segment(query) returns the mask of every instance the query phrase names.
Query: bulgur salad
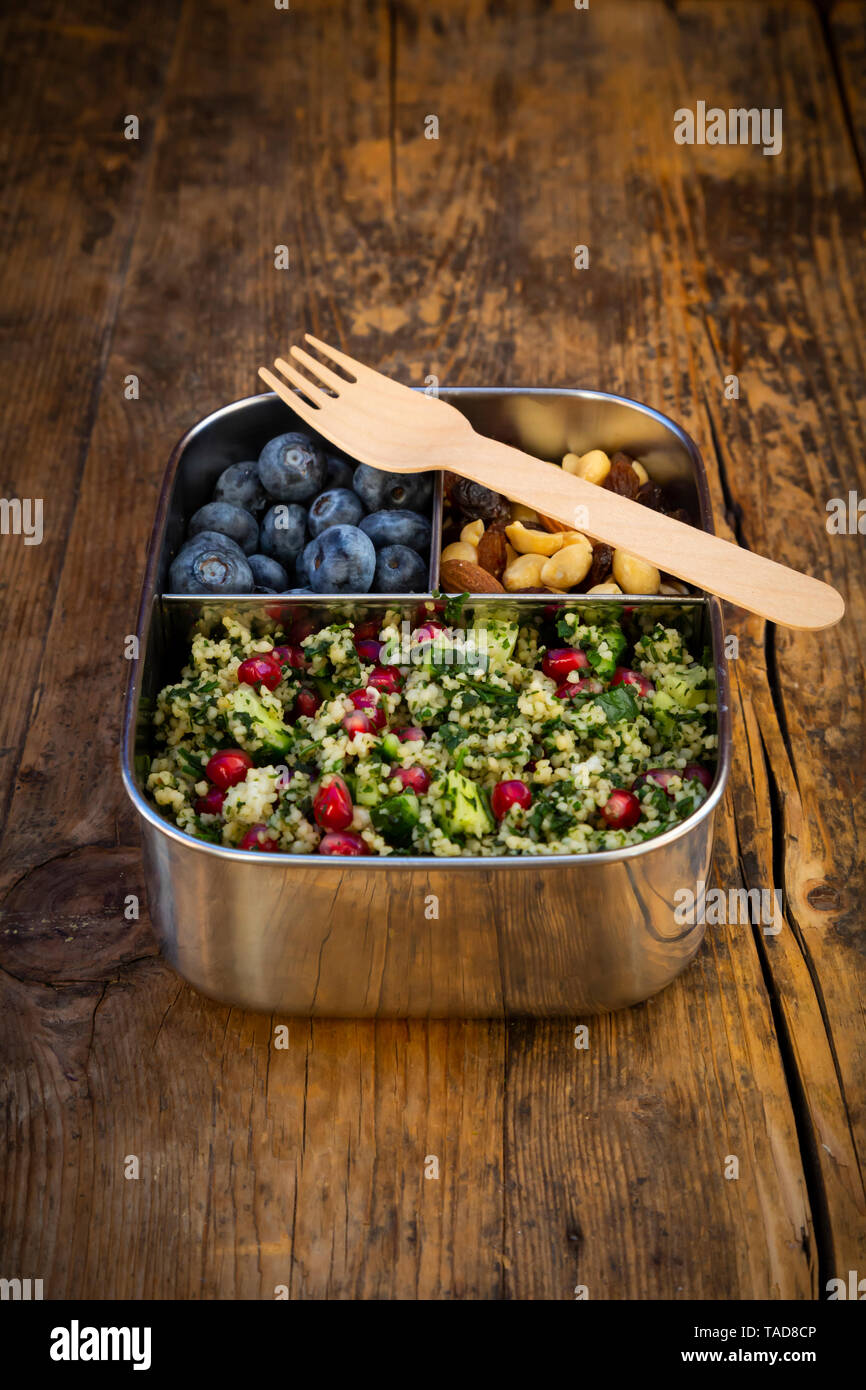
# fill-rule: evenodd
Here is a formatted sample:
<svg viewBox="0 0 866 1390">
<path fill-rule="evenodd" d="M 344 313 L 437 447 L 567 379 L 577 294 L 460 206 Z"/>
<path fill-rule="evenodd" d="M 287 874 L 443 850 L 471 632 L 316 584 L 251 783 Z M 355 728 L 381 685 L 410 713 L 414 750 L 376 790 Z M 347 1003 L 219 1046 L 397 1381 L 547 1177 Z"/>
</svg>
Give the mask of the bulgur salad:
<svg viewBox="0 0 866 1390">
<path fill-rule="evenodd" d="M 201 615 L 179 680 L 160 691 L 153 714 L 155 751 L 146 780 L 148 793 L 164 815 L 194 837 L 241 850 L 295 854 L 406 856 L 476 856 L 573 855 L 639 844 L 679 823 L 703 802 L 711 785 L 717 748 L 715 687 L 709 651 L 695 651 L 689 615 L 677 606 L 662 615 L 640 606 L 555 604 L 533 614 L 475 618 L 431 601 L 411 620 L 397 607 L 368 622 L 336 617 L 326 625 L 309 609 L 282 622 L 239 610 Z"/>
</svg>

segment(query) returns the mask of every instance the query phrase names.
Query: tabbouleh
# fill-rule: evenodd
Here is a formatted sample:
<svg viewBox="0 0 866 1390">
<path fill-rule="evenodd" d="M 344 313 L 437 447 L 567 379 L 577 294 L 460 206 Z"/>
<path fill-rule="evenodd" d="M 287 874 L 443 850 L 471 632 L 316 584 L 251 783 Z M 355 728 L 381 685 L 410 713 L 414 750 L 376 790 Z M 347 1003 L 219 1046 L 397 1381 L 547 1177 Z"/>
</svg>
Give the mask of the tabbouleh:
<svg viewBox="0 0 866 1390">
<path fill-rule="evenodd" d="M 689 624 L 679 609 L 663 623 L 646 609 L 596 605 L 595 610 L 561 609 L 558 616 L 490 620 L 475 627 L 403 630 L 412 647 L 398 650 L 405 613 L 388 610 L 381 625 L 339 619 L 317 630 L 308 613 L 286 632 L 276 621 L 231 612 L 202 617 L 194 634 L 189 659 L 178 680 L 161 691 L 153 720 L 157 749 L 147 780 L 148 792 L 164 815 L 195 837 L 226 846 L 289 853 L 462 856 L 577 854 L 639 844 L 680 822 L 705 800 L 717 751 L 715 690 L 709 653 L 689 651 Z"/>
</svg>

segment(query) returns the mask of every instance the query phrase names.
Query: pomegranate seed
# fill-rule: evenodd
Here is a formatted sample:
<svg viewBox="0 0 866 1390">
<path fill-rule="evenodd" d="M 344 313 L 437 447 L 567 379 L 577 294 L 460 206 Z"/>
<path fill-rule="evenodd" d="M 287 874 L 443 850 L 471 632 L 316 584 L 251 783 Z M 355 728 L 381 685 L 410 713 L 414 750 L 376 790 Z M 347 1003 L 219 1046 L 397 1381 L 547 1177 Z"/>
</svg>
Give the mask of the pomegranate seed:
<svg viewBox="0 0 866 1390">
<path fill-rule="evenodd" d="M 318 630 L 319 623 L 302 613 L 297 613 L 292 620 L 287 634 L 291 645 L 300 645 L 306 637 L 310 636 Z"/>
<path fill-rule="evenodd" d="M 245 780 L 248 771 L 253 765 L 253 760 L 245 751 L 235 749 L 216 752 L 207 763 L 205 771 L 208 780 L 221 790 L 225 790 Z"/>
<path fill-rule="evenodd" d="M 253 686 L 264 685 L 270 690 L 274 690 L 282 678 L 282 671 L 279 663 L 268 656 L 255 656 L 247 659 L 240 664 L 237 671 L 238 682 Z"/>
<path fill-rule="evenodd" d="M 425 731 L 421 728 L 413 726 L 397 729 L 396 733 L 399 740 L 404 742 L 423 741 L 426 739 Z"/>
<path fill-rule="evenodd" d="M 702 765 L 697 763 L 689 763 L 682 772 L 683 781 L 691 779 L 700 781 L 707 790 L 711 787 L 713 779 L 712 773 Z"/>
<path fill-rule="evenodd" d="M 621 789 L 616 789 L 611 792 L 610 797 L 605 805 L 601 808 L 601 815 L 610 829 L 628 829 L 633 827 L 641 817 L 641 806 L 636 796 L 631 792 Z"/>
<path fill-rule="evenodd" d="M 378 692 L 370 689 L 358 689 L 349 693 L 354 707 L 365 712 L 373 725 L 377 729 L 384 727 L 386 720 L 385 712 L 378 706 Z"/>
<path fill-rule="evenodd" d="M 292 713 L 296 715 L 310 717 L 316 713 L 322 703 L 322 697 L 314 690 L 308 687 L 302 687 L 298 692 Z"/>
<path fill-rule="evenodd" d="M 558 613 L 564 605 L 563 601 L 558 602 L 552 602 L 545 605 L 543 611 L 544 618 L 548 620 L 552 620 L 557 617 Z"/>
<path fill-rule="evenodd" d="M 320 787 L 313 800 L 313 809 L 315 820 L 325 831 L 341 831 L 347 829 L 353 818 L 354 810 L 348 788 L 344 780 L 336 774 L 326 785 Z"/>
<path fill-rule="evenodd" d="M 205 796 L 195 800 L 194 807 L 197 814 L 221 815 L 225 797 L 225 793 L 216 786 L 211 786 Z"/>
<path fill-rule="evenodd" d="M 654 768 L 640 774 L 633 784 L 633 790 L 646 785 L 651 778 L 654 784 L 664 789 L 669 797 L 673 796 L 668 790 L 668 786 L 672 778 L 678 777 L 682 775 L 677 769 L 663 768 Z"/>
<path fill-rule="evenodd" d="M 491 807 L 496 818 L 500 821 L 505 817 L 512 805 L 516 804 L 526 809 L 532 804 L 532 795 L 530 790 L 523 781 L 517 779 L 501 781 L 493 789 L 491 796 Z"/>
<path fill-rule="evenodd" d="M 331 832 L 324 835 L 319 843 L 318 852 L 324 855 L 349 855 L 356 856 L 365 855 L 370 852 L 368 846 L 361 836 L 353 832 L 344 832 L 335 833 Z"/>
<path fill-rule="evenodd" d="M 445 601 L 428 601 L 418 606 L 415 613 L 414 620 L 417 624 L 423 624 L 429 619 L 431 614 L 444 614 L 446 609 L 446 605 Z"/>
<path fill-rule="evenodd" d="M 309 663 L 301 645 L 289 644 L 273 648 L 273 656 L 281 666 L 288 666 L 294 669 L 300 669 L 307 668 Z"/>
<path fill-rule="evenodd" d="M 641 696 L 645 697 L 655 690 L 655 686 L 652 680 L 633 670 L 617 666 L 611 681 L 611 686 L 624 685 L 631 685 L 637 688 Z"/>
<path fill-rule="evenodd" d="M 355 650 L 360 660 L 366 664 L 376 665 L 378 663 L 382 648 L 384 644 L 378 640 L 370 639 L 360 639 L 356 637 L 354 641 Z"/>
<path fill-rule="evenodd" d="M 414 630 L 413 637 L 417 643 L 422 643 L 433 642 L 440 634 L 449 632 L 447 626 L 435 619 L 430 619 L 426 623 Z"/>
<path fill-rule="evenodd" d="M 379 701 L 378 693 L 375 689 L 365 688 L 358 688 L 349 692 L 349 696 L 355 708 L 369 710 L 377 708 Z"/>
<path fill-rule="evenodd" d="M 260 823 L 252 826 L 245 834 L 239 844 L 239 848 L 243 850 L 252 850 L 264 852 L 279 852 L 277 841 L 268 835 L 266 825 Z"/>
<path fill-rule="evenodd" d="M 416 766 L 393 768 L 391 777 L 398 779 L 404 788 L 423 795 L 430 787 L 430 775 L 423 767 Z"/>
<path fill-rule="evenodd" d="M 374 729 L 373 720 L 362 710 L 357 710 L 344 716 L 342 720 L 342 726 L 351 738 L 360 733 L 372 733 Z"/>
<path fill-rule="evenodd" d="M 383 666 L 377 665 L 368 678 L 368 686 L 387 693 L 393 693 L 399 691 L 403 684 L 403 678 L 398 668 L 394 666 Z"/>
<path fill-rule="evenodd" d="M 578 694 L 587 693 L 597 694 L 603 692 L 603 683 L 594 677 L 586 677 L 576 682 L 567 682 L 555 690 L 556 696 L 561 699 L 568 699 Z"/>
<path fill-rule="evenodd" d="M 589 667 L 588 658 L 582 650 L 568 647 L 563 649 L 554 649 L 547 652 L 542 661 L 542 670 L 549 677 L 560 682 L 564 681 L 570 672 Z"/>
</svg>

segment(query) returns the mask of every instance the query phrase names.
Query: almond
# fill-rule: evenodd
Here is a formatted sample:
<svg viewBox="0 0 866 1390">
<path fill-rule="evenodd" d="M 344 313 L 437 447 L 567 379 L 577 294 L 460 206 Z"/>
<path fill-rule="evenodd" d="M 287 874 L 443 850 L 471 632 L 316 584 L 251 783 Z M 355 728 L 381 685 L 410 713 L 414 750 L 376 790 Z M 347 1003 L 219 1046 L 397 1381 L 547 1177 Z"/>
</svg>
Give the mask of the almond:
<svg viewBox="0 0 866 1390">
<path fill-rule="evenodd" d="M 507 562 L 507 550 L 508 544 L 504 531 L 493 528 L 489 528 L 481 537 L 477 550 L 478 565 L 497 579 L 501 579 Z"/>
<path fill-rule="evenodd" d="M 465 560 L 448 560 L 440 566 L 440 585 L 446 592 L 457 593 L 465 592 L 476 593 L 504 592 L 503 586 L 495 576 L 479 566 Z"/>
</svg>

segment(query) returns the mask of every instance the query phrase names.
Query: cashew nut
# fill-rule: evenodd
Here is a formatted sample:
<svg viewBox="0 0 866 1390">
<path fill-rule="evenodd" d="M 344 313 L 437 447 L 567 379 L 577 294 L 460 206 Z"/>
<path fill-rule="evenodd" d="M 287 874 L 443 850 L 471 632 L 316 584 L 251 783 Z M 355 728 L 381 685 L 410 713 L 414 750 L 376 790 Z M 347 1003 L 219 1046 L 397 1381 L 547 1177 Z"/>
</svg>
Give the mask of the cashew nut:
<svg viewBox="0 0 866 1390">
<path fill-rule="evenodd" d="M 533 522 L 537 522 L 539 519 L 537 511 L 521 503 L 513 502 L 511 508 L 513 521 Z"/>
<path fill-rule="evenodd" d="M 464 541 L 450 543 L 441 553 L 441 562 L 452 560 L 463 560 L 477 565 L 477 547 Z"/>
<path fill-rule="evenodd" d="M 579 457 L 573 454 L 566 455 L 562 462 L 564 470 L 587 481 L 600 485 L 604 482 L 611 468 L 611 462 L 607 454 L 599 449 L 594 449 Z"/>
<path fill-rule="evenodd" d="M 647 562 L 620 549 L 616 549 L 613 555 L 612 566 L 613 578 L 620 586 L 622 592 L 632 594 L 656 594 L 660 589 L 660 575 L 658 569 Z"/>
<path fill-rule="evenodd" d="M 545 555 L 526 553 L 519 556 L 504 572 L 502 581 L 506 590 L 511 592 L 542 587 L 541 570 L 547 562 Z"/>
<path fill-rule="evenodd" d="M 484 520 L 480 518 L 465 525 L 460 532 L 460 541 L 477 547 L 485 529 Z"/>
<path fill-rule="evenodd" d="M 560 533 L 531 530 L 525 527 L 522 521 L 516 521 L 506 527 L 505 532 L 507 537 L 519 554 L 530 554 L 546 556 L 550 556 L 562 546 L 562 537 Z"/>
<path fill-rule="evenodd" d="M 541 571 L 541 584 L 560 589 L 569 589 L 580 583 L 584 579 L 590 568 L 593 556 L 592 548 L 586 537 L 581 537 L 562 548 L 546 561 Z"/>
</svg>

